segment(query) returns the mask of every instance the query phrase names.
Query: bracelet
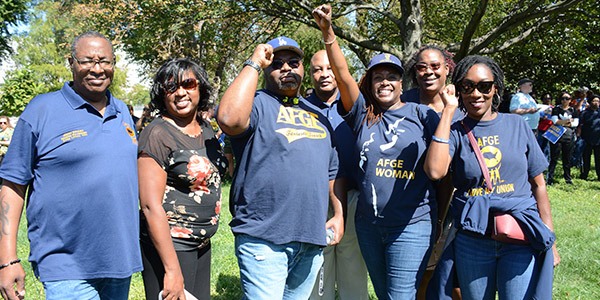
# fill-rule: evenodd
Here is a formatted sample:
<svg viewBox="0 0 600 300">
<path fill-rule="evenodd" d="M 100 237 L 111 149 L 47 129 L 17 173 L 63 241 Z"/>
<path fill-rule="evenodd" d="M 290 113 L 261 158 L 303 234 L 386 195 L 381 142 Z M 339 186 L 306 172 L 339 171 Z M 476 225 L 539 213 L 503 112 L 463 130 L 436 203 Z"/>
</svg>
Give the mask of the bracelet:
<svg viewBox="0 0 600 300">
<path fill-rule="evenodd" d="M 0 265 L 0 270 L 5 268 L 9 266 L 14 264 L 22 262 L 20 261 L 22 260 L 18 259 L 18 258 L 14 260 L 9 262 L 9 263 L 4 264 Z"/>
<path fill-rule="evenodd" d="M 323 42 L 325 45 L 329 45 L 333 44 L 336 40 L 337 36 L 334 36 L 334 39 L 330 41 L 327 41 L 323 40 Z"/>
<path fill-rule="evenodd" d="M 447 139 L 440 138 L 434 135 L 432 135 L 432 140 L 440 143 L 449 144 L 449 140 Z"/>
<path fill-rule="evenodd" d="M 261 70 L 262 70 L 260 66 L 255 62 L 249 59 L 243 63 L 243 67 L 248 66 L 252 67 L 254 69 L 260 74 Z"/>
</svg>

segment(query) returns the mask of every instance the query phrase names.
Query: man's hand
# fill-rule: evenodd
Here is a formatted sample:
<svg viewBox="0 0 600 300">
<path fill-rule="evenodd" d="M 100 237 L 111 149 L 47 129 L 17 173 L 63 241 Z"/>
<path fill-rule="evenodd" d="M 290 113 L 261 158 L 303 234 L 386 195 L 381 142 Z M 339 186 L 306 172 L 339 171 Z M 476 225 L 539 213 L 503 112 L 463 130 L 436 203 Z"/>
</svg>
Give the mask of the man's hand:
<svg viewBox="0 0 600 300">
<path fill-rule="evenodd" d="M 18 263 L 6 267 L 0 271 L 0 295 L 6 300 L 21 300 L 25 298 L 25 273 L 23 267 Z"/>
<path fill-rule="evenodd" d="M 273 57 L 273 49 L 271 45 L 265 44 L 259 44 L 256 48 L 250 59 L 251 60 L 255 62 L 263 69 L 267 68 L 272 63 Z"/>
<path fill-rule="evenodd" d="M 334 230 L 334 234 L 333 238 L 328 245 L 329 246 L 338 244 L 341 240 L 344 234 L 344 220 L 343 216 L 335 216 L 328 220 L 326 224 L 326 228 L 330 228 Z"/>
</svg>

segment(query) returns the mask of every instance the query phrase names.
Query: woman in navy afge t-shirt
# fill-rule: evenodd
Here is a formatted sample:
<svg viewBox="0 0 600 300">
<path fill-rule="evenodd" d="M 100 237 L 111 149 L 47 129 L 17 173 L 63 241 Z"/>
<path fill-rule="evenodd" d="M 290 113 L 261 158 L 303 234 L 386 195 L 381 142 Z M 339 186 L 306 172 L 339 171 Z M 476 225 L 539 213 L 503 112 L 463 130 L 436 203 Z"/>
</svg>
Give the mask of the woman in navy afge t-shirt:
<svg viewBox="0 0 600 300">
<path fill-rule="evenodd" d="M 459 229 L 453 244 L 446 249 L 454 252 L 456 272 L 463 299 L 495 299 L 497 290 L 500 299 L 551 299 L 553 267 L 560 259 L 556 250 L 550 206 L 543 175 L 548 163 L 527 123 L 519 115 L 498 113 L 498 109 L 504 85 L 504 75 L 497 63 L 490 58 L 476 55 L 466 57 L 457 64 L 452 82 L 443 93 L 445 107 L 429 148 L 425 164 L 425 172 L 434 180 L 443 178 L 451 167 L 455 191 L 451 208 L 455 223 Z M 492 239 L 494 214 L 510 214 L 519 222 L 528 240 L 526 244 L 506 243 Z M 467 130 L 472 132 L 485 164 L 481 167 L 467 134 Z M 468 113 L 464 120 L 452 123 L 452 116 L 458 106 Z M 484 180 L 482 168 L 489 173 L 489 180 Z M 458 99 L 454 96 L 456 87 Z"/>
<path fill-rule="evenodd" d="M 403 68 L 399 59 L 393 55 L 385 53 L 376 55 L 370 62 L 359 87 L 349 72 L 346 60 L 335 40 L 335 35 L 331 26 L 331 6 L 321 5 L 313 13 L 322 32 L 329 60 L 337 82 L 343 107 L 341 114 L 353 130 L 357 138 L 355 149 L 340 149 L 340 151 L 357 151 L 360 158 L 355 170 L 358 174 L 360 195 L 358 202 L 355 227 L 360 248 L 368 269 L 378 299 L 415 299 L 417 290 L 425 269 L 431 247 L 435 229 L 431 222 L 438 218 L 433 184 L 422 170 L 427 146 L 439 120 L 437 113 L 426 105 L 401 102 Z"/>
</svg>

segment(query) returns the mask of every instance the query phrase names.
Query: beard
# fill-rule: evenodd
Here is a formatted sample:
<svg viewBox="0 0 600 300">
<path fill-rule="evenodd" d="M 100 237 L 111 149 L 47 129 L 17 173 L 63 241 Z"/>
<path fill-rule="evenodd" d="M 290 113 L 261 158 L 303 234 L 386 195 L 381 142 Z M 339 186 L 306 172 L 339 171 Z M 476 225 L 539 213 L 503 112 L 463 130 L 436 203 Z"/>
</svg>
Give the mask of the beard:
<svg viewBox="0 0 600 300">
<path fill-rule="evenodd" d="M 283 82 L 281 77 L 279 80 L 276 80 L 277 87 L 281 90 L 298 90 L 302 81 L 302 77 L 298 74 L 294 72 L 291 72 L 286 75 L 286 77 L 292 76 L 294 79 L 294 81 L 289 81 Z"/>
</svg>

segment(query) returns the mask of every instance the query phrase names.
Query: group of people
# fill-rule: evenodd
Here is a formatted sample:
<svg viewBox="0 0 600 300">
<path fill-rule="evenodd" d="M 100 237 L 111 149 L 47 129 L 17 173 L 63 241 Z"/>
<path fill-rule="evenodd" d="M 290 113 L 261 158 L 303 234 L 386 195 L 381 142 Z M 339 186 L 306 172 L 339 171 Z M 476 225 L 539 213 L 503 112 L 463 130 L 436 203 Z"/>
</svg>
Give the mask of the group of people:
<svg viewBox="0 0 600 300">
<path fill-rule="evenodd" d="M 538 138 L 538 142 L 550 162 L 547 178 L 547 184 L 551 185 L 555 182 L 554 175 L 559 158 L 562 159 L 563 178 L 567 184 L 573 184 L 571 172 L 572 167 L 580 168 L 580 179 L 588 180 L 591 164 L 591 156 L 593 152 L 596 161 L 600 160 L 600 118 L 599 105 L 600 97 L 591 90 L 586 88 L 580 88 L 572 94 L 567 91 L 561 91 L 558 95 L 555 102 L 550 94 L 544 94 L 540 105 L 531 95 L 533 88 L 533 81 L 527 78 L 523 78 L 518 83 L 519 91 L 512 96 L 510 103 L 510 112 L 521 115 L 527 122 L 534 133 Z M 600 180 L 600 164 L 596 163 L 596 171 L 597 179 Z"/>
<path fill-rule="evenodd" d="M 313 54 L 308 70 L 315 90 L 307 99 L 299 95 L 304 74 L 304 51 L 295 40 L 281 36 L 258 46 L 222 97 L 216 115 L 221 130 L 230 137 L 236 163 L 229 201 L 243 299 L 334 299 L 336 292 L 343 299 L 367 299 L 367 270 L 378 299 L 415 299 L 447 211 L 455 232 L 445 239 L 442 260 L 432 275 L 425 295 L 430 299 L 452 298 L 451 290 L 458 286 L 464 299 L 518 299 L 551 297 L 553 267 L 559 263 L 550 207 L 543 172 L 548 164 L 529 125 L 519 116 L 497 113 L 504 89 L 504 73 L 495 61 L 488 57 L 471 55 L 455 64 L 447 51 L 433 45 L 421 48 L 406 67 L 416 87 L 403 95 L 402 83 L 405 67 L 397 57 L 386 52 L 373 57 L 359 83 L 353 79 L 332 27 L 331 7 L 323 4 L 311 12 L 323 36 L 324 49 Z M 114 54 L 110 41 L 97 32 L 87 32 L 74 39 L 69 63 L 74 77 L 59 91 L 34 97 L 21 116 L 0 172 L 5 181 L 0 193 L 0 294 L 6 299 L 24 298 L 24 272 L 16 251 L 18 225 L 27 191 L 27 214 L 32 268 L 43 284 L 47 299 L 126 299 L 132 273 L 142 271 L 147 299 L 210 299 L 211 236 L 217 231 L 221 209 L 221 179 L 229 165 L 210 123 L 199 116 L 213 92 L 204 69 L 190 59 L 171 59 L 159 67 L 151 89 L 151 103 L 159 115 L 139 133 L 125 105 L 108 91 L 114 72 Z M 492 221 L 495 214 L 509 214 L 519 221 L 529 243 L 508 243 L 492 239 Z M 477 151 L 487 154 L 478 164 Z M 265 88 L 258 87 L 262 72 Z"/>
</svg>

